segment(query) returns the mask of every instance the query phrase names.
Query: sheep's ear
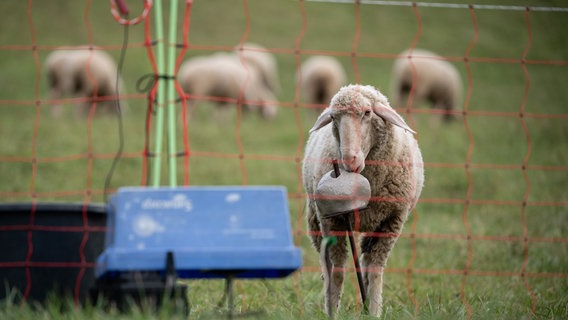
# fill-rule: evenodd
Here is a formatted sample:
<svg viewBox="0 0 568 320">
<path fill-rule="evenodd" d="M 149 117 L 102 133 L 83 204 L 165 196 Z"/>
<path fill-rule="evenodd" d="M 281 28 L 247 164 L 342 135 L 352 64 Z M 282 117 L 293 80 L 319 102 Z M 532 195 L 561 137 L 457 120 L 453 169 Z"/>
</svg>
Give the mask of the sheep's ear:
<svg viewBox="0 0 568 320">
<path fill-rule="evenodd" d="M 331 122 L 330 112 L 331 112 L 330 108 L 328 107 L 321 113 L 313 126 L 310 130 L 309 133 L 311 133 L 323 127 Z"/>
<path fill-rule="evenodd" d="M 395 110 L 390 107 L 382 105 L 378 103 L 373 106 L 373 110 L 375 114 L 387 121 L 414 134 L 417 133 L 409 127 L 404 120 Z"/>
</svg>

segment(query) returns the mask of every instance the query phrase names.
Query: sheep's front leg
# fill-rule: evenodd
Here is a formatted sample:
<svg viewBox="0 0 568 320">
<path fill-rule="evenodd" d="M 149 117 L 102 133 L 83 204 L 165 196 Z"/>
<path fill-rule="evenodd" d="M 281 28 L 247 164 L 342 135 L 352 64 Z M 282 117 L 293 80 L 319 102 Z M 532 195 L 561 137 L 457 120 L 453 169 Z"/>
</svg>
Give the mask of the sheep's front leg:
<svg viewBox="0 0 568 320">
<path fill-rule="evenodd" d="M 336 237 L 337 241 L 335 244 L 328 243 L 328 245 L 324 245 L 324 236 L 330 236 L 330 232 L 325 230 L 332 230 L 332 225 L 330 220 L 326 220 L 320 221 L 315 209 L 310 204 L 309 200 L 306 206 L 306 213 L 311 240 L 313 245 L 320 255 L 320 265 L 322 270 L 322 274 L 324 282 L 324 309 L 327 315 L 332 319 L 334 313 L 338 308 L 343 289 L 344 275 L 344 267 L 347 257 L 346 237 Z M 328 254 L 324 251 L 328 249 Z"/>
<path fill-rule="evenodd" d="M 322 245 L 320 249 L 320 266 L 321 264 L 324 283 L 325 307 L 325 311 L 329 317 L 333 317 L 333 315 L 339 307 L 339 303 L 342 295 L 344 278 L 344 267 L 347 256 L 346 237 L 337 237 L 337 244 Z M 329 250 L 327 254 L 323 251 Z"/>
<path fill-rule="evenodd" d="M 382 298 L 383 274 L 386 263 L 392 249 L 402 229 L 405 219 L 399 216 L 396 216 L 382 222 L 373 235 L 363 237 L 361 245 L 362 254 L 360 259 L 363 271 L 363 280 L 367 295 L 367 299 L 366 303 L 370 315 L 380 317 L 382 310 Z"/>
</svg>

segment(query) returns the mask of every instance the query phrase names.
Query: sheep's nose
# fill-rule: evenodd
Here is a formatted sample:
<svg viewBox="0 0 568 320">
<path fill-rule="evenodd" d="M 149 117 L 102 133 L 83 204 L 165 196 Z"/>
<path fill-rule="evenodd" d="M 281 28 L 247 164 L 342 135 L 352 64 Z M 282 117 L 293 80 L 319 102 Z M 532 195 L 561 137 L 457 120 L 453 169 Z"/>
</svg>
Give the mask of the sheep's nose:
<svg viewBox="0 0 568 320">
<path fill-rule="evenodd" d="M 348 153 L 343 156 L 342 159 L 343 166 L 345 170 L 351 172 L 355 172 L 357 173 L 363 170 L 364 166 L 364 162 L 363 162 L 359 159 L 361 159 L 357 154 L 353 153 Z"/>
</svg>

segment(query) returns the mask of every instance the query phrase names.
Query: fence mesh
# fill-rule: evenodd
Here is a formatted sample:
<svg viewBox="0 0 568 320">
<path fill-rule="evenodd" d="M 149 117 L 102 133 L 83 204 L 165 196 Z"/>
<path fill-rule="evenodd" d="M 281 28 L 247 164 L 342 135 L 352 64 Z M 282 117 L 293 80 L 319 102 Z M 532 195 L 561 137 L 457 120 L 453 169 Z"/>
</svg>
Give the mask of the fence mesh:
<svg viewBox="0 0 568 320">
<path fill-rule="evenodd" d="M 177 160 L 179 182 L 184 185 L 242 184 L 285 184 L 289 193 L 295 243 L 303 248 L 305 265 L 292 279 L 294 308 L 301 314 L 309 307 L 303 301 L 320 290 L 318 257 L 307 241 L 301 168 L 305 142 L 310 128 L 323 105 L 305 102 L 297 76 L 305 59 L 318 54 L 335 58 L 344 65 L 351 83 L 373 84 L 389 97 L 392 64 L 404 49 L 428 48 L 458 68 L 464 85 L 459 109 L 447 111 L 409 102 L 395 107 L 416 131 L 425 159 L 426 185 L 418 204 L 406 224 L 386 268 L 384 297 L 392 311 L 406 304 L 416 318 L 434 304 L 451 306 L 455 296 L 468 319 L 499 301 L 514 306 L 504 312 L 551 317 L 565 308 L 553 306 L 568 288 L 568 197 L 566 186 L 568 166 L 566 95 L 564 88 L 568 65 L 566 38 L 561 31 L 568 16 L 568 8 L 537 4 L 496 5 L 429 2 L 368 1 L 228 2 L 189 1 L 180 3 L 178 40 L 176 44 L 154 37 L 155 19 L 148 0 L 130 4 L 133 20 L 116 23 L 108 3 L 77 1 L 65 5 L 31 1 L 3 3 L 4 31 L 0 41 L 1 72 L 0 79 L 0 202 L 72 201 L 87 205 L 101 201 L 121 185 L 149 185 L 153 174 L 150 168 L 157 158 Z M 258 50 L 277 57 L 281 90 L 270 104 L 278 107 L 278 117 L 270 122 L 246 112 L 246 105 L 259 102 L 243 100 L 243 91 L 238 99 L 184 94 L 174 76 L 158 72 L 155 48 L 158 43 L 178 47 L 175 70 L 189 57 L 232 51 L 250 41 L 264 46 Z M 55 49 L 77 50 L 86 46 L 94 51 L 106 51 L 123 64 L 120 71 L 126 86 L 119 96 L 123 109 L 122 117 L 99 115 L 104 103 L 114 97 L 49 97 L 44 59 Z M 82 226 L 56 227 L 36 224 L 33 205 L 28 223 L 0 226 L 0 234 L 26 230 L 26 244 L 18 261 L 1 261 L 0 268 L 23 268 L 27 274 L 26 296 L 34 285 L 29 270 L 33 268 L 80 268 L 76 288 L 84 274 L 92 271 L 95 261 L 88 261 L 83 252 L 86 241 L 100 228 L 90 226 L 84 209 Z M 82 234 L 78 261 L 34 262 L 33 237 L 39 232 L 68 232 Z M 156 111 L 174 103 L 178 112 L 175 153 L 155 149 Z M 157 86 L 170 81 L 176 85 L 177 99 L 158 103 Z M 243 310 L 255 297 L 239 282 Z M 358 289 L 350 266 L 345 297 Z M 229 102 L 228 115 L 219 114 L 214 102 Z M 72 113 L 81 103 L 89 105 L 82 119 Z M 57 118 L 52 111 L 54 105 L 63 104 L 64 114 Z M 457 116 L 451 124 L 439 120 L 446 112 Z M 111 170 L 120 144 L 124 144 L 115 168 Z M 190 101 L 198 105 L 188 118 Z M 359 310 L 354 293 L 351 303 Z"/>
</svg>

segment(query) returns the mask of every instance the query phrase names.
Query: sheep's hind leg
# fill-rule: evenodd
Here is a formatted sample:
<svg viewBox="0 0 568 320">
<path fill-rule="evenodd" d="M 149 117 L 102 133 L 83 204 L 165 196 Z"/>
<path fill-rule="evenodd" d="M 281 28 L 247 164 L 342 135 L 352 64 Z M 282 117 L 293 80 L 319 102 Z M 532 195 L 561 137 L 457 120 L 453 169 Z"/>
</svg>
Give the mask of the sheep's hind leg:
<svg viewBox="0 0 568 320">
<path fill-rule="evenodd" d="M 384 267 L 376 265 L 373 266 L 372 264 L 366 265 L 363 263 L 363 269 L 370 270 L 364 272 L 364 277 L 363 275 L 365 289 L 367 294 L 367 300 L 365 303 L 366 310 L 369 315 L 373 316 L 380 317 L 382 312 L 382 297 L 383 275 Z M 364 258 L 364 255 L 361 257 Z"/>
<path fill-rule="evenodd" d="M 367 236 L 363 237 L 361 244 L 362 255 L 361 256 L 361 263 L 363 271 L 363 281 L 366 289 L 367 297 L 366 305 L 371 316 L 380 317 L 382 312 L 382 301 L 383 274 L 387 260 L 405 222 L 397 216 L 382 222 L 380 226 L 375 230 L 375 235 Z"/>
</svg>

